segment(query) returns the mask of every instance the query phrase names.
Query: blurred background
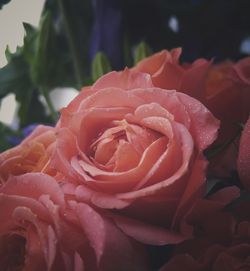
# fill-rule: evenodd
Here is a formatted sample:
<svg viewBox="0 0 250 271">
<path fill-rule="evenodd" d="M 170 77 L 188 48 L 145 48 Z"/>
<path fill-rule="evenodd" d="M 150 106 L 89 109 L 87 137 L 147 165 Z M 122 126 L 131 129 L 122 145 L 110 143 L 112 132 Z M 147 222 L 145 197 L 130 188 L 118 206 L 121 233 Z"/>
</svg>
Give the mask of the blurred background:
<svg viewBox="0 0 250 271">
<path fill-rule="evenodd" d="M 84 85 L 92 84 L 98 77 L 112 69 L 119 70 L 125 67 L 134 65 L 137 61 L 146 56 L 163 49 L 170 49 L 177 47 L 183 47 L 182 62 L 191 62 L 200 57 L 213 60 L 217 62 L 227 59 L 237 60 L 250 54 L 250 0 L 93 0 L 0 0 L 0 143 L 0 150 L 6 149 L 16 143 L 15 139 L 22 137 L 24 127 L 38 123 L 53 124 L 58 116 L 57 111 L 71 100 Z"/>
</svg>

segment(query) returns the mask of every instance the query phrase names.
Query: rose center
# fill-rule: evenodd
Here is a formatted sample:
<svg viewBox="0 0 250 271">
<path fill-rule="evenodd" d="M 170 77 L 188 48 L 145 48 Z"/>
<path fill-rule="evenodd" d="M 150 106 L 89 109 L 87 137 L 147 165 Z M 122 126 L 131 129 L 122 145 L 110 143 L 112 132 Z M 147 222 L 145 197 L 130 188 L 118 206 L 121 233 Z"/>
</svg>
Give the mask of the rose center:
<svg viewBox="0 0 250 271">
<path fill-rule="evenodd" d="M 159 134 L 147 128 L 143 127 L 133 124 L 128 123 L 125 119 L 121 121 L 113 121 L 113 127 L 107 129 L 92 143 L 90 147 L 91 151 L 90 151 L 92 159 L 99 165 L 110 171 L 123 171 L 128 170 L 136 166 L 139 162 L 141 156 L 146 148 L 160 136 Z"/>
<path fill-rule="evenodd" d="M 26 242 L 25 238 L 19 235 L 15 234 L 10 234 L 12 235 L 6 235 L 1 237 L 0 240 L 0 269 L 2 270 L 15 271 L 19 271 L 23 269 L 25 258 L 25 246 Z"/>
</svg>

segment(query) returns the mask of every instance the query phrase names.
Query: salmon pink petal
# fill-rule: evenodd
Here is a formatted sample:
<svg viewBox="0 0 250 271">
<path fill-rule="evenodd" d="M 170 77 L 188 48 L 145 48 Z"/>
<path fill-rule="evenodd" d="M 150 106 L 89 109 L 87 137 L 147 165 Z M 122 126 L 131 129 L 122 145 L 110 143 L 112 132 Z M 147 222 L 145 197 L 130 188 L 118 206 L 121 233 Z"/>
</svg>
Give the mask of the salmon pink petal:
<svg viewBox="0 0 250 271">
<path fill-rule="evenodd" d="M 144 101 L 137 97 L 130 92 L 128 92 L 122 89 L 111 87 L 113 88 L 106 88 L 101 90 L 103 91 L 99 91 L 89 97 L 83 101 L 82 102 L 81 107 L 85 109 L 84 110 L 92 108 L 112 108 L 116 107 L 125 108 L 135 108 L 142 104 L 143 102 Z"/>
<path fill-rule="evenodd" d="M 51 167 L 53 167 L 66 176 L 70 177 L 72 181 L 77 180 L 77 176 L 73 169 L 71 167 L 70 163 L 71 157 L 77 154 L 76 138 L 74 134 L 68 129 L 66 128 L 62 128 L 58 133 L 56 143 L 56 147 L 55 152 L 51 160 Z"/>
<path fill-rule="evenodd" d="M 159 227 L 155 226 L 153 226 L 125 217 L 118 216 L 114 216 L 113 218 L 118 227 L 120 227 L 124 233 L 138 241 L 144 244 L 158 245 L 175 244 L 179 243 L 185 239 L 183 236 L 176 232 Z"/>
<path fill-rule="evenodd" d="M 95 142 L 97 142 L 107 135 L 112 136 L 111 129 L 110 127 L 114 125 L 111 123 L 115 120 L 119 120 L 123 119 L 125 114 L 131 113 L 131 109 L 124 107 L 116 107 L 112 108 L 94 108 L 88 111 L 86 114 L 82 115 L 80 122 L 78 122 L 78 127 L 80 127 L 77 139 L 80 148 L 82 152 L 86 153 Z M 106 130 L 105 129 L 109 130 L 103 136 L 99 136 Z M 122 130 L 122 128 L 116 127 L 114 129 Z"/>
<path fill-rule="evenodd" d="M 187 214 L 187 208 L 191 208 L 192 205 L 191 202 L 194 202 L 194 198 L 199 198 L 203 196 L 204 196 L 205 192 L 204 190 L 205 186 L 204 187 L 205 181 L 205 170 L 207 165 L 207 161 L 201 157 L 201 159 L 195 161 L 193 166 L 191 175 L 188 180 L 183 194 L 179 204 L 176 211 L 175 217 L 173 221 L 173 224 L 177 224 L 180 222 L 177 220 L 181 219 L 186 212 Z"/>
<path fill-rule="evenodd" d="M 155 103 L 159 105 L 163 108 L 165 109 L 165 111 L 169 112 L 169 118 L 171 119 L 170 115 L 174 116 L 174 120 L 183 124 L 189 129 L 190 123 L 191 122 L 189 114 L 186 107 L 179 98 L 179 93 L 174 90 L 166 90 L 158 88 L 150 88 L 152 89 L 147 89 L 147 91 L 140 89 L 130 91 L 135 95 L 139 97 L 144 100 L 144 104 L 148 104 Z M 158 115 L 160 113 L 156 111 Z"/>
<path fill-rule="evenodd" d="M 114 171 L 117 172 L 122 172 L 127 171 L 137 166 L 140 160 L 140 157 L 136 150 L 133 148 L 131 144 L 125 141 L 120 141 L 120 142 L 114 155 L 115 164 Z"/>
<path fill-rule="evenodd" d="M 103 208 L 112 209 L 121 209 L 127 207 L 131 203 L 130 201 L 122 200 L 118 199 L 115 195 L 111 195 L 99 192 L 94 191 L 90 189 L 83 185 L 77 187 L 74 193 L 74 196 L 75 194 L 77 200 L 80 201 L 92 203 L 96 206 Z"/>
<path fill-rule="evenodd" d="M 174 137 L 169 139 L 166 150 L 163 153 L 141 181 L 135 186 L 134 190 L 137 190 L 142 188 L 143 187 L 151 185 L 166 179 L 173 175 L 176 170 L 181 166 L 182 160 L 182 142 L 179 141 L 179 137 L 176 133 Z M 189 147 L 192 147 L 192 143 L 191 146 Z"/>
<path fill-rule="evenodd" d="M 95 153 L 95 157 L 94 157 L 97 162 L 104 165 L 108 163 L 108 162 L 113 156 L 117 148 L 118 143 L 116 140 L 112 140 L 112 138 L 105 138 L 99 143 L 97 145 Z"/>
<path fill-rule="evenodd" d="M 141 263 L 140 253 L 136 254 L 135 255 L 136 251 L 129 239 L 109 219 L 103 217 L 94 210 L 90 206 L 83 203 L 71 203 L 72 209 L 73 207 L 87 236 L 96 254 L 98 265 L 101 270 L 105 270 L 116 271 L 118 265 L 120 270 L 144 270 L 145 266 L 143 267 L 138 264 Z M 137 254 L 138 258 L 134 256 Z"/>
<path fill-rule="evenodd" d="M 170 51 L 170 52 L 166 50 L 162 50 L 161 52 L 153 54 L 153 55 L 146 58 L 137 63 L 137 64 L 132 70 L 148 73 L 152 76 L 156 76 L 158 75 L 158 71 L 162 70 L 163 66 L 168 62 L 173 63 L 178 63 L 181 53 L 182 49 L 180 48 L 176 48 Z"/>
<path fill-rule="evenodd" d="M 182 125 L 178 125 L 178 128 L 180 131 L 179 135 L 182 137 L 181 139 L 183 146 L 182 145 L 183 150 L 183 154 L 182 163 L 181 165 L 175 173 L 170 177 L 152 185 L 148 187 L 143 188 L 137 191 L 127 192 L 129 193 L 123 193 L 117 194 L 118 198 L 121 199 L 134 199 L 155 194 L 157 192 L 162 192 L 173 185 L 174 185 L 175 181 L 181 178 L 181 176 L 184 176 L 188 170 L 190 160 L 193 154 L 193 142 L 191 137 L 189 136 L 185 136 L 187 135 L 187 131 L 186 130 Z"/>
<path fill-rule="evenodd" d="M 31 210 L 40 217 L 40 218 L 46 220 L 44 221 L 49 221 L 49 218 L 47 213 L 43 205 L 35 200 L 33 199 L 19 196 L 2 194 L 1 192 L 0 197 L 0 211 L 1 215 L 0 234 L 1 234 L 9 230 L 10 228 L 13 224 L 13 213 L 15 209 L 21 206 L 24 208 Z"/>
<path fill-rule="evenodd" d="M 202 59 L 199 59 L 194 62 L 191 67 L 184 72 L 182 77 L 180 89 L 177 89 L 199 100 L 200 101 L 205 101 L 206 91 L 205 82 L 206 84 L 206 79 L 208 74 L 209 68 L 211 65 L 211 61 L 207 61 Z"/>
<path fill-rule="evenodd" d="M 141 160 L 137 167 L 125 172 L 108 172 L 97 168 L 81 160 L 78 161 L 75 159 L 72 160 L 72 167 L 77 170 L 77 163 L 83 170 L 83 171 L 87 172 L 93 177 L 95 177 L 95 182 L 93 179 L 94 184 L 101 188 L 103 192 L 107 189 L 110 191 L 114 189 L 124 190 L 128 190 L 130 186 L 135 184 L 141 178 L 142 178 L 151 167 L 158 159 L 163 152 L 166 148 L 166 142 L 165 138 L 160 138 L 154 142 L 146 149 L 141 158 Z M 79 174 L 81 172 L 78 170 Z M 91 185 L 91 182 L 88 184 Z"/>
<path fill-rule="evenodd" d="M 168 62 L 156 73 L 152 76 L 153 85 L 156 87 L 157 87 L 170 90 L 173 89 L 175 90 L 179 90 L 181 86 L 181 79 L 183 75 L 184 71 L 183 70 L 180 66 L 170 62 Z"/>
<path fill-rule="evenodd" d="M 165 118 L 172 121 L 174 120 L 174 116 L 168 111 L 159 104 L 152 102 L 153 103 L 145 104 L 144 104 L 138 107 L 134 112 L 134 116 L 139 120 L 143 120 L 144 118 L 151 117 L 155 116 Z"/>
<path fill-rule="evenodd" d="M 200 151 L 205 150 L 209 145 L 213 143 L 217 136 L 219 126 L 219 122 L 212 114 L 203 104 L 189 96 L 182 93 L 178 93 L 179 98 L 184 105 L 185 105 L 186 109 L 189 113 L 191 120 L 191 124 L 190 131 L 194 138 L 196 145 Z"/>
<path fill-rule="evenodd" d="M 64 195 L 58 184 L 55 179 L 48 175 L 41 173 L 29 173 L 19 176 L 14 176 L 9 179 L 8 182 L 3 185 L 0 190 L 2 193 L 9 194 L 38 199 L 41 195 L 49 193 L 52 200 L 60 206 L 64 206 Z"/>
<path fill-rule="evenodd" d="M 241 181 L 245 188 L 249 190 L 247 191 L 250 191 L 250 117 L 245 125 L 245 126 L 241 136 L 240 143 L 239 154 L 237 163 L 238 171 Z"/>
<path fill-rule="evenodd" d="M 123 70 L 125 71 L 117 72 L 113 71 L 103 76 L 99 79 L 96 82 L 92 87 L 94 89 L 98 90 L 108 88 L 114 88 L 112 87 L 128 90 L 136 88 L 144 88 L 153 87 L 150 75 L 146 74 L 147 73 L 136 72 L 132 72 L 128 69 Z"/>
</svg>

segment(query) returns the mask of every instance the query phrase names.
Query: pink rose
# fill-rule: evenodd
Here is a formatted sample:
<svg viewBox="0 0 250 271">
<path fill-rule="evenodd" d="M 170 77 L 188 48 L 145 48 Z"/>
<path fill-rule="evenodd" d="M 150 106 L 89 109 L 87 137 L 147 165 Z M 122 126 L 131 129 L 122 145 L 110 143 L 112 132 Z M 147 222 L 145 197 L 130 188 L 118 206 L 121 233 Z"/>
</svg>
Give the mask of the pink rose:
<svg viewBox="0 0 250 271">
<path fill-rule="evenodd" d="M 86 270 L 91 271 L 106 270 L 104 271 L 129 270 L 147 270 L 146 263 L 142 249 L 127 237 L 114 225 L 110 219 L 104 217 L 93 208 L 83 203 L 79 203 L 72 201 L 66 202 L 62 191 L 59 185 L 51 176 L 41 173 L 29 173 L 16 177 L 11 177 L 0 189 L 0 265 L 0 270 L 51 271 L 81 271 Z"/>
<path fill-rule="evenodd" d="M 52 169 L 48 167 L 48 163 L 52 154 L 55 140 L 55 131 L 53 127 L 47 126 L 39 125 L 21 144 L 0 154 L 0 182 L 4 183 L 11 175 L 17 176 L 25 173 L 32 172 L 43 172 L 52 175 L 56 174 Z"/>
<path fill-rule="evenodd" d="M 175 89 L 191 96 L 199 100 L 221 121 L 221 124 L 218 139 L 213 146 L 221 145 L 233 138 L 239 129 L 238 123 L 245 123 L 250 113 L 250 58 L 245 58 L 235 63 L 229 61 L 225 61 L 221 63 L 211 65 L 211 61 L 207 61 L 203 59 L 199 59 L 191 64 L 180 64 L 179 59 L 181 52 L 181 48 L 176 48 L 170 51 L 164 50 L 149 57 L 139 62 L 132 70 L 148 73 L 151 77 L 154 86 L 167 89 Z M 209 169 L 212 175 L 225 177 L 230 175 L 232 170 L 236 170 L 237 148 L 232 144 L 216 157 L 212 159 Z"/>
<path fill-rule="evenodd" d="M 150 74 L 154 86 L 159 87 L 165 89 L 174 89 L 185 93 L 201 101 L 205 100 L 206 87 L 205 89 L 206 78 L 211 62 L 204 59 L 198 59 L 191 64 L 180 64 L 179 60 L 182 50 L 181 48 L 176 48 L 170 51 L 164 50 L 140 61 L 132 70 L 146 73 Z"/>
<path fill-rule="evenodd" d="M 70 105 L 62 110 L 60 119 L 57 129 L 57 144 L 52 164 L 64 177 L 67 182 L 72 182 L 75 186 L 71 193 L 79 200 L 107 210 L 109 214 L 125 233 L 139 241 L 150 244 L 157 244 L 176 243 L 185 238 L 188 233 L 184 233 L 181 228 L 183 216 L 192 205 L 195 200 L 203 195 L 205 183 L 205 171 L 207 163 L 202 154 L 203 150 L 215 140 L 218 127 L 218 122 L 208 110 L 198 101 L 184 94 L 171 90 L 160 89 L 153 86 L 149 75 L 126 70 L 122 72 L 112 72 L 99 79 L 92 87 L 82 91 Z"/>
</svg>

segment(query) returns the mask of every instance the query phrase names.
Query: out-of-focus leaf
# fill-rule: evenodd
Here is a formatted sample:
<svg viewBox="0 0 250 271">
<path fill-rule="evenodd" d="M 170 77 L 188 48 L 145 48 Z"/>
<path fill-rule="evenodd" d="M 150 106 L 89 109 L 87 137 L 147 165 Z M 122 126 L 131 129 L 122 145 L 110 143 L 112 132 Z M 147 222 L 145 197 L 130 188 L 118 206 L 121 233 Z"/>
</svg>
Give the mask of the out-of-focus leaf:
<svg viewBox="0 0 250 271">
<path fill-rule="evenodd" d="M 12 0 L 0 0 L 0 8 L 1 10 L 3 6 L 11 1 Z"/>
<path fill-rule="evenodd" d="M 29 96 L 27 101 L 20 103 L 20 107 L 19 108 L 18 113 L 20 120 L 20 126 L 23 127 L 33 123 L 44 123 L 49 124 L 49 123 L 53 124 L 53 123 L 52 119 L 48 116 L 45 110 L 44 106 L 41 102 L 39 98 L 39 94 L 38 90 L 34 89 L 33 88 L 30 92 L 30 96 Z M 27 98 L 24 96 L 19 98 L 24 100 Z"/>
<path fill-rule="evenodd" d="M 134 55 L 134 64 L 135 64 L 141 60 L 152 54 L 152 50 L 150 48 L 147 44 L 148 43 L 142 42 L 135 48 Z"/>
<path fill-rule="evenodd" d="M 38 89 L 31 79 L 30 72 L 30 67 L 33 60 L 34 52 L 34 41 L 36 37 L 36 30 L 31 26 L 27 24 L 24 25 L 26 33 L 23 47 L 18 47 L 15 53 L 13 55 L 7 48 L 5 53 L 9 63 L 0 70 L 0 99 L 9 94 L 13 93 L 19 105 L 18 113 L 19 121 L 21 127 L 25 126 L 30 123 L 37 122 L 49 122 L 48 118 L 44 112 L 43 105 L 38 101 L 39 92 L 36 90 Z"/>
<path fill-rule="evenodd" d="M 0 152 L 2 152 L 9 148 L 13 147 L 13 144 L 9 141 L 9 137 L 12 136 L 19 136 L 19 132 L 18 131 L 14 131 L 8 127 L 8 126 L 1 122 L 0 123 Z"/>
<path fill-rule="evenodd" d="M 51 73 L 56 73 L 55 65 L 57 64 L 53 60 L 52 56 L 55 51 L 55 33 L 53 29 L 51 13 L 48 11 L 41 17 L 39 29 L 38 34 L 35 41 L 34 53 L 34 57 L 32 62 L 31 71 L 31 77 L 33 81 L 36 85 L 43 86 L 48 86 L 49 84 L 50 78 L 54 78 Z"/>
<path fill-rule="evenodd" d="M 11 59 L 8 64 L 1 69 L 0 70 L 0 99 L 1 99 L 5 96 L 11 93 L 15 93 L 17 95 L 22 92 L 26 92 L 26 89 L 31 87 L 33 85 L 32 84 L 29 78 L 28 73 L 29 68 L 23 57 L 18 54 L 17 55 L 13 55 Z"/>
<path fill-rule="evenodd" d="M 34 58 L 34 45 L 37 35 L 37 29 L 35 28 L 31 25 L 27 23 L 23 23 L 24 31 L 25 29 L 24 46 L 20 49 L 22 50 L 22 54 L 27 63 L 28 63 L 30 67 L 32 63 Z"/>
<path fill-rule="evenodd" d="M 100 52 L 98 52 L 94 58 L 92 64 L 92 77 L 93 81 L 95 81 L 100 77 L 108 72 L 112 69 L 109 61 L 107 57 L 104 53 Z"/>
</svg>

